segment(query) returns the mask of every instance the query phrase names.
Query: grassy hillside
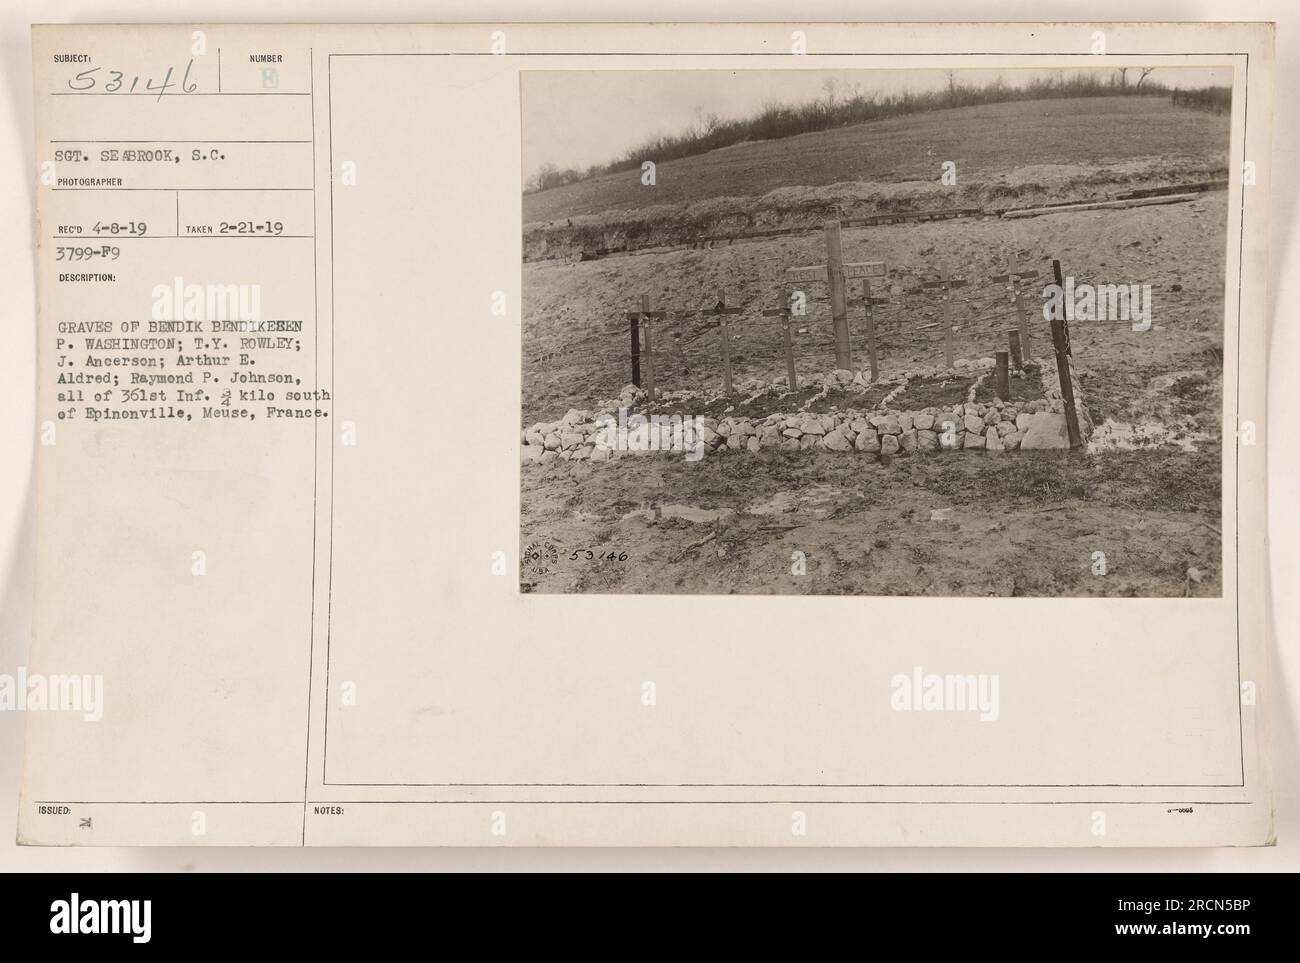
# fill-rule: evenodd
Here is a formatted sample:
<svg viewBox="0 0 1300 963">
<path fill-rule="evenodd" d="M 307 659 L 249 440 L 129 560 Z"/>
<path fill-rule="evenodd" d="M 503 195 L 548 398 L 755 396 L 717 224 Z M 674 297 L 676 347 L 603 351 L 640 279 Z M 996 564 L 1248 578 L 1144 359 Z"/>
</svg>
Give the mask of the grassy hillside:
<svg viewBox="0 0 1300 963">
<path fill-rule="evenodd" d="M 689 203 L 720 197 L 759 196 L 786 186 L 817 187 L 849 181 L 881 182 L 938 181 L 943 161 L 956 162 L 959 187 L 1011 174 L 1016 169 L 1039 164 L 1095 168 L 1152 158 L 1176 162 L 1201 162 L 1226 168 L 1229 139 L 1229 117 L 1175 106 L 1164 97 L 1136 96 L 1023 101 L 949 109 L 767 141 L 745 143 L 658 165 L 656 186 L 641 186 L 639 169 L 609 174 L 523 196 L 524 224 L 620 210 Z"/>
</svg>

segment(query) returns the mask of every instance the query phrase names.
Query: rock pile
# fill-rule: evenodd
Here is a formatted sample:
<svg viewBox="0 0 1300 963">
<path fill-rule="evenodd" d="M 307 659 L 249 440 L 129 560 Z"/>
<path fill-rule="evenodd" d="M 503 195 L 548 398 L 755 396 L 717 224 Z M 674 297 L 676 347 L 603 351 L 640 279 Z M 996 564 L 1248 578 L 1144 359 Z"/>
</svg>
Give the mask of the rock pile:
<svg viewBox="0 0 1300 963">
<path fill-rule="evenodd" d="M 619 410 L 645 401 L 645 392 L 631 385 L 599 411 L 572 409 L 559 421 L 535 424 L 522 432 L 521 459 L 525 462 L 545 462 L 559 459 L 601 461 L 647 452 L 704 453 L 775 450 L 792 453 L 813 450 L 842 453 L 861 453 L 887 457 L 956 450 L 1004 451 L 1069 448 L 1063 408 L 1055 367 L 1048 362 L 1041 370 L 1045 398 L 1034 402 L 971 402 L 899 412 L 884 406 L 871 410 L 816 413 L 806 411 L 772 414 L 762 418 L 744 416 L 646 419 L 635 416 L 619 421 Z M 1093 429 L 1076 375 L 1075 397 L 1085 441 Z M 821 383 L 829 385 L 853 384 L 853 372 L 833 372 Z M 701 395 L 683 391 L 664 401 L 684 401 Z M 965 364 L 968 370 L 987 368 L 986 358 Z M 908 373 L 911 378 L 929 376 L 928 369 Z M 621 431 L 611 432 L 611 423 L 617 423 Z"/>
</svg>

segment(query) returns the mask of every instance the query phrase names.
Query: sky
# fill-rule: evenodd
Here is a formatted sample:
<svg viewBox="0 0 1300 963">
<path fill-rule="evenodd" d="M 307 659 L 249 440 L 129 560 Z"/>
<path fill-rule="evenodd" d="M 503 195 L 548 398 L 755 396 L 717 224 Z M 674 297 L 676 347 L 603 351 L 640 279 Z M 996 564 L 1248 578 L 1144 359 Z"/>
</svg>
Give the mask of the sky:
<svg viewBox="0 0 1300 963">
<path fill-rule="evenodd" d="M 827 82 L 833 82 L 838 96 L 851 96 L 855 88 L 865 95 L 934 90 L 947 85 L 947 70 L 801 70 L 676 70 L 526 71 L 523 76 L 523 171 L 527 177 L 544 164 L 580 169 L 612 160 L 630 148 L 658 135 L 678 133 L 712 112 L 726 121 L 754 114 L 767 102 L 794 104 L 825 97 Z M 1159 67 L 1149 77 L 1173 87 L 1230 86 L 1232 82 L 1231 67 Z M 978 87 L 1000 78 L 1013 87 L 1032 77 L 1056 73 L 1086 73 L 1078 68 L 1053 71 L 1038 69 L 956 70 L 958 82 Z M 1114 67 L 1094 72 L 1113 76 Z"/>
</svg>

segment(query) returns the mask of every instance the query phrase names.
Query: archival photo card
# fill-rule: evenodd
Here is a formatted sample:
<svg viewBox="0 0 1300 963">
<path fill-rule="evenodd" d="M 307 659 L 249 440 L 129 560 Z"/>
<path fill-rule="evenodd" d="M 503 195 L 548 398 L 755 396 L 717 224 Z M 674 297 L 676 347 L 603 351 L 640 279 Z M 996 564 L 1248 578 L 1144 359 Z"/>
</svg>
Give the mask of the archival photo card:
<svg viewBox="0 0 1300 963">
<path fill-rule="evenodd" d="M 23 673 L 0 688 L 27 712 L 18 838 L 27 845 L 530 846 L 1204 846 L 1272 843 L 1264 499 L 1273 30 L 1262 24 L 813 24 L 105 25 L 38 27 L 34 32 L 38 432 L 32 653 Z"/>
<path fill-rule="evenodd" d="M 1129 66 L 992 69 L 529 71 L 523 73 L 522 589 L 540 592 L 747 593 L 954 596 L 1204 597 L 1221 595 L 1225 323 L 1233 73 L 1230 66 Z"/>
</svg>

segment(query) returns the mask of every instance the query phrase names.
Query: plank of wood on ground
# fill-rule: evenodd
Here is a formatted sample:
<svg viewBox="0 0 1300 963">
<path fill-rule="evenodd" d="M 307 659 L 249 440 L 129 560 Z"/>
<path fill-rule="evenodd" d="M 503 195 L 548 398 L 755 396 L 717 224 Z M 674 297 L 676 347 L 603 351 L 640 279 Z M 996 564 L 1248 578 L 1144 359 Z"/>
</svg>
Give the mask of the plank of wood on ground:
<svg viewBox="0 0 1300 963">
<path fill-rule="evenodd" d="M 1199 194 L 1179 194 L 1121 200 L 1114 200 L 1098 202 L 1088 202 L 1080 204 L 1009 210 L 1002 214 L 1003 219 L 1014 219 L 1032 217 L 1050 214 L 1094 210 L 1118 209 L 1159 204 L 1168 204 L 1185 202 L 1199 198 Z"/>
</svg>

